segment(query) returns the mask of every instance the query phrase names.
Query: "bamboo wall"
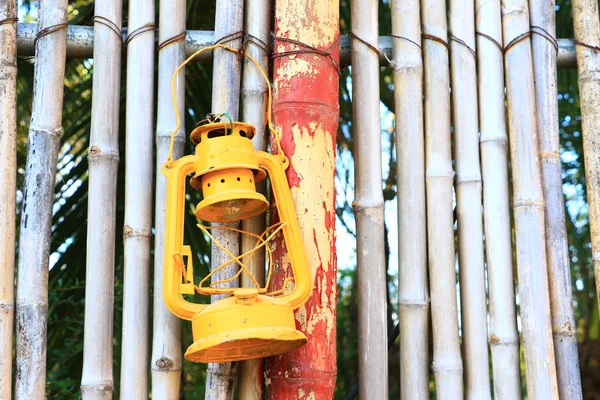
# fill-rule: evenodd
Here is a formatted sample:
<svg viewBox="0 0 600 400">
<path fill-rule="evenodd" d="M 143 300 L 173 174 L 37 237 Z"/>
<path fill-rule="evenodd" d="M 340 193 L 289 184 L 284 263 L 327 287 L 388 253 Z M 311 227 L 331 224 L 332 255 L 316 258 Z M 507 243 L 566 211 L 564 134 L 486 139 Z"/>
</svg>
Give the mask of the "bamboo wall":
<svg viewBox="0 0 600 400">
<path fill-rule="evenodd" d="M 115 385 L 114 358 L 121 357 L 120 398 L 176 399 L 182 389 L 181 321 L 168 311 L 162 299 L 163 250 L 166 182 L 160 171 L 176 121 L 171 98 L 171 75 L 186 56 L 225 37 L 229 47 L 244 47 L 267 71 L 273 54 L 274 118 L 291 164 L 288 177 L 311 266 L 315 290 L 310 301 L 296 312 L 297 325 L 311 340 L 304 349 L 266 361 L 208 365 L 205 399 L 232 399 L 236 390 L 240 399 L 333 399 L 335 383 L 336 254 L 335 241 L 335 156 L 339 114 L 337 102 L 340 71 L 351 63 L 353 143 L 358 294 L 358 386 L 347 398 L 388 399 L 388 330 L 386 294 L 386 253 L 379 82 L 380 66 L 392 68 L 394 91 L 398 237 L 398 310 L 401 399 L 428 399 L 433 386 L 438 399 L 516 399 L 526 394 L 529 399 L 582 399 L 560 155 L 557 96 L 557 68 L 578 68 L 594 269 L 600 274 L 599 186 L 600 79 L 600 26 L 597 1 L 573 0 L 574 39 L 556 39 L 555 2 L 516 0 L 390 0 L 391 31 L 380 37 L 378 0 L 351 0 L 351 29 L 340 37 L 339 4 L 336 0 L 278 1 L 258 0 L 216 1 L 215 31 L 186 30 L 186 0 L 160 3 L 156 22 L 154 0 L 130 0 L 126 27 L 122 27 L 121 1 L 96 0 L 92 26 L 68 25 L 66 0 L 40 2 L 37 25 L 18 22 L 16 2 L 0 0 L 0 240 L 0 400 L 45 398 L 48 308 L 48 271 L 55 182 L 62 130 L 63 86 L 66 58 L 93 58 L 91 126 L 88 148 L 86 296 L 81 394 L 84 399 L 111 399 Z M 202 54 L 197 61 L 213 64 L 211 109 L 257 125 L 256 149 L 267 149 L 265 126 L 266 86 L 252 64 L 221 49 Z M 24 183 L 17 188 L 17 57 L 33 57 L 35 74 Z M 121 354 L 113 354 L 113 323 L 116 246 L 122 228 L 124 282 Z M 254 246 L 231 231 L 216 236 L 234 254 Z M 125 166 L 124 226 L 117 226 L 117 176 Z M 175 86 L 180 115 L 186 114 L 185 73 L 181 72 Z M 184 127 L 175 136 L 173 152 L 175 159 L 186 153 L 187 134 Z M 119 107 L 126 108 L 125 154 L 119 155 Z M 244 220 L 243 229 L 262 233 L 265 219 Z M 250 268 L 264 282 L 264 257 L 257 257 Z M 269 36 L 271 10 L 275 13 L 274 39 Z M 121 63 L 127 66 L 125 87 L 121 87 Z M 212 267 L 224 262 L 213 248 Z M 222 271 L 224 280 L 236 274 L 236 267 Z M 20 206 L 20 228 L 12 216 Z M 126 104 L 120 105 L 120 91 L 126 90 Z M 275 282 L 284 283 L 285 272 L 279 272 Z M 279 241 L 279 260 L 286 257 Z M 17 190 L 23 193 L 21 202 L 15 202 Z M 232 285 L 251 285 L 245 279 Z"/>
</svg>

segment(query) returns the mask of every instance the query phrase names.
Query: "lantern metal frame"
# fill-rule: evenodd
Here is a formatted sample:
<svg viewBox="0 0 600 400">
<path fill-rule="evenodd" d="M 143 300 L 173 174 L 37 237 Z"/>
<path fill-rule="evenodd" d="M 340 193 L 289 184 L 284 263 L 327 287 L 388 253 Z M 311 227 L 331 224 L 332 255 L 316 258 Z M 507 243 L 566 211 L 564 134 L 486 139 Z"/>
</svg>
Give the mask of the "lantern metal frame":
<svg viewBox="0 0 600 400">
<path fill-rule="evenodd" d="M 306 336 L 297 329 L 293 311 L 303 305 L 311 295 L 313 288 L 312 279 L 299 226 L 285 172 L 289 162 L 281 150 L 278 133 L 271 127 L 271 88 L 265 73 L 260 69 L 268 85 L 268 125 L 276 140 L 278 153 L 274 154 L 255 150 L 251 140 L 255 130 L 252 125 L 241 122 L 222 123 L 214 121 L 196 128 L 189 137 L 196 146 L 195 153 L 173 161 L 171 149 L 161 172 L 167 177 L 166 224 L 164 243 L 164 275 L 163 298 L 169 310 L 180 318 L 192 321 L 194 342 L 184 354 L 187 359 L 198 362 L 224 362 L 271 356 L 295 349 L 306 343 Z M 271 228 L 277 228 L 268 237 L 253 235 L 258 238 L 256 248 L 237 257 L 227 252 L 231 259 L 219 268 L 234 262 L 240 265 L 242 272 L 252 275 L 243 262 L 244 257 L 250 257 L 280 230 L 286 245 L 293 277 L 285 280 L 283 289 L 268 294 L 266 286 L 254 288 L 235 288 L 213 287 L 220 282 L 214 282 L 207 287 L 203 285 L 216 270 L 202 280 L 199 286 L 195 285 L 191 247 L 184 244 L 185 198 L 186 180 L 189 174 L 194 174 L 190 181 L 191 186 L 202 191 L 205 199 L 196 206 L 196 215 L 209 222 L 221 222 L 249 218 L 267 210 L 268 203 L 262 194 L 256 192 L 254 183 L 269 177 L 275 206 L 281 222 Z M 204 295 L 230 295 L 211 304 L 200 304 L 189 301 L 183 296 L 196 293 Z M 234 52 L 238 51 L 222 45 L 214 45 L 193 54 L 176 70 L 172 81 L 173 93 L 176 76 L 183 67 L 201 52 L 219 47 Z M 171 138 L 179 131 L 180 120 L 174 96 L 178 125 Z M 245 53 L 240 53 L 252 61 L 260 68 L 254 59 Z M 213 239 L 205 226 L 198 226 Z"/>
</svg>

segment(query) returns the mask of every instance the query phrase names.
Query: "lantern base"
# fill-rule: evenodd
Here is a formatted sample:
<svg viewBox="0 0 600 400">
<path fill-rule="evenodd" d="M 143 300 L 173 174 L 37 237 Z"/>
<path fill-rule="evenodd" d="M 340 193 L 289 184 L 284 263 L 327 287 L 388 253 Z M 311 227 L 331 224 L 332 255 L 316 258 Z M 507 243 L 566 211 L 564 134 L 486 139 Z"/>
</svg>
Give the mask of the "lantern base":
<svg viewBox="0 0 600 400">
<path fill-rule="evenodd" d="M 194 342 L 186 351 L 185 358 L 194 362 L 227 362 L 274 356 L 299 348 L 307 342 L 306 336 L 295 328 L 295 320 L 292 309 L 288 303 L 266 295 L 255 295 L 250 298 L 246 297 L 237 297 L 235 292 L 234 296 L 219 300 L 208 306 L 193 318 L 192 323 Z"/>
</svg>

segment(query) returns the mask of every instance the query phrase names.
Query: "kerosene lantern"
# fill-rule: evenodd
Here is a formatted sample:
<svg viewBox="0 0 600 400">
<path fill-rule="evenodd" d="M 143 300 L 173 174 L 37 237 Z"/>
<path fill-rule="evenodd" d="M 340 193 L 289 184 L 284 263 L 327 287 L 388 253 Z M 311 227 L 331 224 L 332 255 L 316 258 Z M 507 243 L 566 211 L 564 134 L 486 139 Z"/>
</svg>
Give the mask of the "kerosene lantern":
<svg viewBox="0 0 600 400">
<path fill-rule="evenodd" d="M 170 311 L 180 318 L 191 321 L 194 342 L 185 353 L 186 359 L 196 362 L 225 362 L 272 356 L 295 349 L 306 343 L 306 336 L 296 329 L 293 310 L 301 306 L 312 293 L 312 281 L 301 235 L 285 173 L 289 161 L 282 153 L 274 154 L 255 150 L 251 140 L 256 132 L 254 126 L 241 122 L 223 122 L 215 119 L 195 128 L 189 137 L 195 146 L 195 153 L 173 161 L 169 159 L 162 171 L 168 179 L 166 208 L 166 224 L 164 246 L 164 299 Z M 293 285 L 288 285 L 288 290 L 268 293 L 266 287 L 242 288 L 225 288 L 204 284 L 210 277 L 203 278 L 199 285 L 195 285 L 191 249 L 183 243 L 186 181 L 191 173 L 190 184 L 194 189 L 202 191 L 203 199 L 196 207 L 195 213 L 200 220 L 208 222 L 227 222 L 243 220 L 264 213 L 270 206 L 264 196 L 256 191 L 256 182 L 269 178 L 271 191 L 280 221 L 278 225 L 285 241 L 293 274 Z M 183 297 L 195 293 L 208 296 L 226 294 L 230 296 L 208 304 L 193 303 Z M 231 261 L 239 264 L 245 273 L 249 273 L 242 262 L 245 255 L 234 256 Z M 266 246 L 267 239 L 262 235 L 256 247 Z M 238 52 L 222 45 L 215 45 L 230 51 Z M 193 58 L 194 53 L 178 70 Z M 270 111 L 270 90 L 269 86 L 269 115 Z"/>
</svg>

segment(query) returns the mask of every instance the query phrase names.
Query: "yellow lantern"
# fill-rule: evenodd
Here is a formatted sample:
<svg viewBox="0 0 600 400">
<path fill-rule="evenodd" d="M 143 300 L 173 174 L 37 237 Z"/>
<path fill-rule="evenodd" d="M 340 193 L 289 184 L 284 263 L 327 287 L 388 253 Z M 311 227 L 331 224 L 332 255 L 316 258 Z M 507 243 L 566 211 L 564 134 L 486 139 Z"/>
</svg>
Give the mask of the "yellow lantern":
<svg viewBox="0 0 600 400">
<path fill-rule="evenodd" d="M 223 123 L 215 119 L 194 129 L 190 136 L 196 146 L 195 153 L 173 161 L 170 153 L 162 171 L 168 179 L 166 207 L 166 228 L 164 246 L 164 300 L 170 311 L 179 317 L 192 322 L 194 342 L 184 354 L 187 359 L 196 362 L 225 362 L 272 356 L 295 349 L 306 343 L 306 336 L 296 329 L 293 311 L 307 301 L 312 291 L 312 281 L 301 235 L 285 173 L 288 163 L 278 143 L 279 154 L 275 155 L 255 150 L 251 140 L 255 132 L 253 125 L 240 122 Z M 253 276 L 256 288 L 231 288 L 213 287 L 222 281 L 205 285 L 215 271 L 195 285 L 191 248 L 183 242 L 186 180 L 189 174 L 193 174 L 190 180 L 191 187 L 202 191 L 203 199 L 196 207 L 196 217 L 207 222 L 225 222 L 242 220 L 264 213 L 270 207 L 265 197 L 256 191 L 255 184 L 268 177 L 278 213 L 281 221 L 268 237 L 254 235 L 258 240 L 255 249 L 239 256 L 230 255 L 232 259 L 218 268 L 234 262 L 241 266 L 240 272 L 250 273 L 243 262 L 244 257 L 251 257 L 257 249 L 264 246 L 278 231 L 282 232 L 288 251 L 293 278 L 286 280 L 294 283 L 292 289 L 268 293 L 266 287 L 260 287 Z M 207 305 L 190 302 L 183 297 L 197 292 L 208 296 L 225 294 L 230 296 Z M 238 51 L 222 45 L 215 45 L 193 54 L 174 72 L 173 83 L 179 70 L 200 52 L 219 47 L 232 52 Z M 261 69 L 269 89 L 268 118 L 270 131 L 277 135 L 270 123 L 271 90 L 268 80 Z M 203 225 L 198 225 L 210 238 L 214 239 Z M 179 130 L 179 114 L 178 125 L 173 135 Z M 244 54 L 257 65 L 256 61 Z"/>
</svg>

